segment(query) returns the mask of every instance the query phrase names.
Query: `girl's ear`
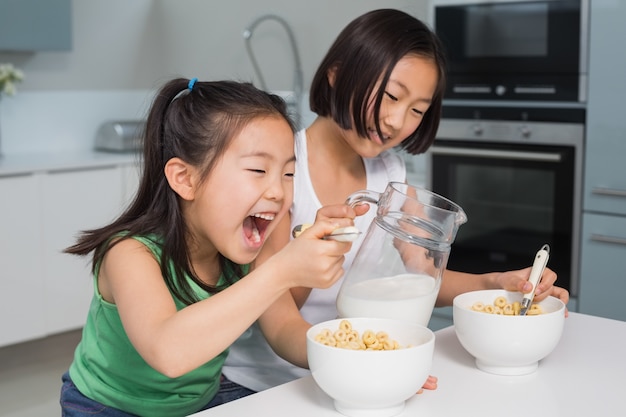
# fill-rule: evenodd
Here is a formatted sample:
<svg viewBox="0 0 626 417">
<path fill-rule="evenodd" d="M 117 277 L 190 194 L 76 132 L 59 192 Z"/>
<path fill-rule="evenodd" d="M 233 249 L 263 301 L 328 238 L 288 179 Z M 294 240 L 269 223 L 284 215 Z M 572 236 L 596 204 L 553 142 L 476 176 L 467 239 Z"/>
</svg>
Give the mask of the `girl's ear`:
<svg viewBox="0 0 626 417">
<path fill-rule="evenodd" d="M 336 75 L 337 69 L 337 66 L 335 65 L 328 69 L 327 74 L 327 79 L 329 84 L 333 89 L 334 87 Z"/>
<path fill-rule="evenodd" d="M 173 157 L 166 164 L 164 170 L 165 175 L 171 189 L 177 193 L 183 200 L 193 200 L 195 193 L 194 169 L 178 157 Z"/>
</svg>

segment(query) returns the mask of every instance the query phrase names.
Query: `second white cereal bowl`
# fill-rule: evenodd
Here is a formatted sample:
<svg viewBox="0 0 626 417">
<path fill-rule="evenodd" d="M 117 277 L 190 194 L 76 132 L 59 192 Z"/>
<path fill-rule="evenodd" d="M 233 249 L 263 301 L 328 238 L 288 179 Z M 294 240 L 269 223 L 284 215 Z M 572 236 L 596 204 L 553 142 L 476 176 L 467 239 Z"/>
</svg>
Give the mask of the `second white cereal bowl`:
<svg viewBox="0 0 626 417">
<path fill-rule="evenodd" d="M 538 303 L 542 310 L 542 314 L 521 316 L 492 314 L 472 310 L 472 305 L 477 302 L 493 305 L 497 297 L 506 297 L 507 303 L 520 302 L 523 294 L 501 290 L 483 290 L 465 293 L 453 298 L 453 322 L 458 340 L 468 353 L 474 357 L 477 368 L 486 372 L 499 375 L 522 375 L 534 372 L 538 367 L 539 361 L 549 355 L 559 343 L 563 332 L 565 317 L 565 304 L 558 299 L 550 296 Z"/>
<path fill-rule="evenodd" d="M 385 331 L 390 339 L 398 342 L 401 349 L 380 351 L 366 350 L 353 350 L 325 345 L 315 339 L 325 328 L 333 332 L 339 329 L 342 318 L 320 323 L 311 327 L 307 333 L 307 350 L 309 366 L 313 377 L 319 387 L 333 399 L 336 410 L 349 417 L 388 417 L 397 415 L 404 409 L 405 401 L 417 393 L 429 376 L 432 364 L 435 336 L 431 330 L 417 324 L 391 319 L 361 318 L 349 318 L 350 325 L 361 335 L 368 329 L 374 332 Z"/>
</svg>

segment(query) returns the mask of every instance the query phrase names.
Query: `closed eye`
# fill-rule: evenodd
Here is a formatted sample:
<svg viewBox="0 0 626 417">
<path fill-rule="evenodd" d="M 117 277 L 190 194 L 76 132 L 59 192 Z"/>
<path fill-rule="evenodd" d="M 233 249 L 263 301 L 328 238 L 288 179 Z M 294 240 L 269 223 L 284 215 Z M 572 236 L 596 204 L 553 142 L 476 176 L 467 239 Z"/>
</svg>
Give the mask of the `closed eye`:
<svg viewBox="0 0 626 417">
<path fill-rule="evenodd" d="M 385 93 L 390 99 L 394 101 L 398 101 L 397 97 L 396 97 L 388 92 L 386 91 Z"/>
<path fill-rule="evenodd" d="M 266 171 L 261 169 L 249 169 L 249 171 L 256 173 L 262 174 L 266 173 Z"/>
</svg>

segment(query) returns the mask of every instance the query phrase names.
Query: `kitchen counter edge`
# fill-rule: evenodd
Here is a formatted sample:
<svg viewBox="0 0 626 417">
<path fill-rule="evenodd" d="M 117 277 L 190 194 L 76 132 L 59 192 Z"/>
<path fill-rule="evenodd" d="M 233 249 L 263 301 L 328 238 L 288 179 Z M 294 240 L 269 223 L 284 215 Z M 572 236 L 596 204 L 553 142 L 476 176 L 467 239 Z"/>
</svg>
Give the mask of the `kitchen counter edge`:
<svg viewBox="0 0 626 417">
<path fill-rule="evenodd" d="M 108 152 L 89 150 L 83 151 L 69 151 L 57 152 L 12 154 L 8 155 L 0 155 L 0 177 L 6 177 L 33 174 L 39 172 L 45 172 L 66 171 L 95 168 L 109 166 L 140 163 L 142 157 L 140 153 L 128 152 Z"/>
</svg>

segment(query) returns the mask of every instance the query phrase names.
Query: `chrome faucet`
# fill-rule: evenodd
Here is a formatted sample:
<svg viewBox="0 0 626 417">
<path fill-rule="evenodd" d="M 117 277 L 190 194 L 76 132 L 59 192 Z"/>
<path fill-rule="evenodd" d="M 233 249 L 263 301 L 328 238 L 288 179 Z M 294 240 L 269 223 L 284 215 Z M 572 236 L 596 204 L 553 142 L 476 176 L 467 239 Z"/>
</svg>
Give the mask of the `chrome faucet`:
<svg viewBox="0 0 626 417">
<path fill-rule="evenodd" d="M 294 118 L 299 128 L 301 114 L 300 110 L 303 92 L 303 76 L 302 67 L 295 38 L 292 30 L 287 21 L 278 15 L 268 14 L 257 18 L 249 25 L 245 29 L 243 33 L 244 42 L 250 59 L 260 83 L 262 89 L 268 91 L 268 89 L 252 49 L 251 40 L 254 31 L 257 26 L 264 21 L 269 20 L 273 20 L 279 23 L 285 30 L 288 36 L 291 45 L 294 62 L 294 82 L 293 93 L 294 91 L 293 101 L 287 100 L 288 106 L 295 110 Z"/>
</svg>

